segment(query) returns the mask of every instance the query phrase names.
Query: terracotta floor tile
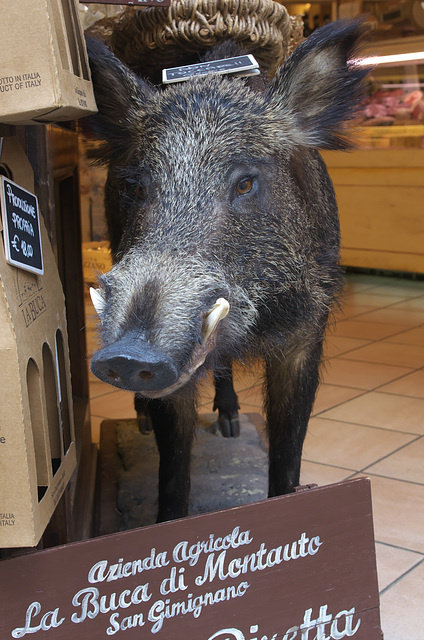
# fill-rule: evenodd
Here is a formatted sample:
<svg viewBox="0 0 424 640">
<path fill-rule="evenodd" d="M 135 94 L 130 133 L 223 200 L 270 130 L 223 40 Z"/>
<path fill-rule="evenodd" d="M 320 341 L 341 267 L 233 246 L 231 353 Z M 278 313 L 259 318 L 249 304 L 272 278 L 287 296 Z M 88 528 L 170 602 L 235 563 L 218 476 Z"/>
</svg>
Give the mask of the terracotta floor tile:
<svg viewBox="0 0 424 640">
<path fill-rule="evenodd" d="M 402 325 L 394 325 L 382 323 L 364 322 L 357 320 L 343 320 L 338 322 L 332 335 L 339 337 L 347 337 L 368 340 L 379 340 L 390 336 L 394 336 L 406 328 Z"/>
<path fill-rule="evenodd" d="M 354 360 L 349 360 L 342 357 L 334 358 L 325 363 L 322 379 L 323 383 L 368 390 L 372 390 L 390 381 L 398 378 L 409 373 L 412 369 L 390 365 L 358 362 Z"/>
<path fill-rule="evenodd" d="M 381 542 L 424 554 L 424 538 L 423 534 L 424 526 L 424 486 L 393 479 L 376 476 L 363 472 L 358 477 L 366 475 L 371 479 L 375 540 Z"/>
<path fill-rule="evenodd" d="M 208 399 L 204 397 L 202 397 L 202 404 L 198 404 L 197 407 L 197 412 L 199 413 L 203 413 L 207 412 L 209 413 L 213 411 L 213 395 L 212 397 Z M 218 413 L 215 414 L 218 416 Z"/>
<path fill-rule="evenodd" d="M 372 289 L 377 286 L 378 282 L 360 281 L 353 280 L 351 276 L 349 276 L 345 279 L 344 292 L 347 294 L 352 294 L 356 292 L 360 292 Z"/>
<path fill-rule="evenodd" d="M 421 327 L 413 328 L 396 335 L 387 338 L 386 341 L 395 343 L 404 344 L 409 344 L 416 345 L 424 347 L 424 326 Z"/>
<path fill-rule="evenodd" d="M 320 486 L 323 486 L 343 481 L 352 474 L 351 470 L 333 466 L 330 466 L 313 462 L 306 460 L 302 460 L 300 482 L 301 485 L 311 484 L 314 483 Z"/>
<path fill-rule="evenodd" d="M 134 408 L 134 394 L 131 392 L 117 390 L 105 395 L 95 398 L 90 401 L 91 413 L 92 415 L 107 418 L 132 418 L 136 416 Z"/>
<path fill-rule="evenodd" d="M 393 453 L 384 459 L 368 467 L 366 471 L 373 474 L 416 483 L 424 484 L 424 437 L 421 438 Z"/>
<path fill-rule="evenodd" d="M 341 320 L 363 315 L 363 314 L 373 312 L 375 308 L 371 306 L 358 305 L 351 303 L 345 303 L 342 308 L 338 310 L 334 313 L 334 317 L 338 320 Z"/>
<path fill-rule="evenodd" d="M 359 285 L 363 285 L 368 287 L 377 286 L 381 285 L 382 278 L 377 275 L 370 275 L 362 273 L 355 273 L 349 272 L 346 277 L 346 281 L 349 283 L 355 283 Z"/>
<path fill-rule="evenodd" d="M 371 289 L 348 295 L 346 299 L 347 304 L 362 305 L 372 307 L 385 307 L 401 303 L 405 303 L 405 297 L 401 295 L 393 295 L 380 291 L 377 293 Z"/>
<path fill-rule="evenodd" d="M 263 405 L 262 394 L 262 385 L 256 385 L 247 389 L 237 390 L 236 391 L 239 401 L 240 411 L 244 413 L 255 412 L 262 414 Z M 199 412 L 206 410 L 211 411 L 212 409 L 215 392 L 214 388 L 212 384 L 203 384 L 201 388 L 200 400 L 198 404 Z"/>
<path fill-rule="evenodd" d="M 368 392 L 341 405 L 324 412 L 320 417 L 347 422 L 420 435 L 424 435 L 424 400 L 376 392 Z"/>
<path fill-rule="evenodd" d="M 352 398 L 356 397 L 362 393 L 360 390 L 332 385 L 326 384 L 321 384 L 318 390 L 313 409 L 312 415 L 316 415 L 320 413 L 347 401 Z"/>
<path fill-rule="evenodd" d="M 308 430 L 303 449 L 303 456 L 305 460 L 341 467 L 357 471 L 361 470 L 401 447 L 412 440 L 414 436 L 393 431 L 389 432 L 379 429 L 317 418 L 312 418 L 309 423 Z"/>
<path fill-rule="evenodd" d="M 380 592 L 387 588 L 391 584 L 402 576 L 413 567 L 417 565 L 424 557 L 420 554 L 381 543 L 376 543 L 376 552 L 377 568 L 379 587 Z"/>
<path fill-rule="evenodd" d="M 424 295 L 424 282 L 420 280 L 411 280 L 404 278 L 390 278 L 380 277 L 378 281 L 373 284 L 372 290 L 377 290 L 386 291 L 393 295 Z"/>
<path fill-rule="evenodd" d="M 248 414 L 252 413 L 259 414 L 264 420 L 266 416 L 264 407 L 260 404 L 255 405 L 244 403 L 240 403 L 240 412 L 244 414 Z"/>
<path fill-rule="evenodd" d="M 385 392 L 389 393 L 414 397 L 424 398 L 424 369 L 420 369 L 395 381 L 383 386 L 379 388 L 379 392 Z"/>
<path fill-rule="evenodd" d="M 424 295 L 419 297 L 411 298 L 403 301 L 394 305 L 392 309 L 401 309 L 407 311 L 420 311 L 424 312 Z"/>
<path fill-rule="evenodd" d="M 215 395 L 215 391 L 212 380 L 212 375 L 208 374 L 202 381 L 199 387 L 198 392 L 199 390 L 198 406 L 202 406 L 205 404 L 209 404 L 213 403 L 214 395 Z"/>
<path fill-rule="evenodd" d="M 110 385 L 102 382 L 93 375 L 89 379 L 90 398 L 94 398 L 113 392 L 114 388 Z"/>
<path fill-rule="evenodd" d="M 387 295 L 398 295 L 404 297 L 416 297 L 424 294 L 424 282 L 420 281 L 415 281 L 404 279 L 393 280 L 387 283 L 385 278 L 380 278 L 380 282 L 376 285 L 374 284 L 368 288 L 368 292 L 371 293 Z"/>
<path fill-rule="evenodd" d="M 414 369 L 424 366 L 424 348 L 416 345 L 406 345 L 383 341 L 366 345 L 353 351 L 344 354 L 344 359 L 400 366 Z"/>
<path fill-rule="evenodd" d="M 381 611 L 382 629 L 384 633 L 384 640 L 420 640 L 423 638 L 424 618 L 423 595 L 424 591 L 424 560 L 420 565 L 413 569 L 403 578 L 384 593 L 381 598 Z"/>
<path fill-rule="evenodd" d="M 262 385 L 257 385 L 257 386 L 238 392 L 238 396 L 240 405 L 242 405 L 256 408 L 257 407 L 262 408 L 263 402 L 263 398 Z"/>
<path fill-rule="evenodd" d="M 369 344 L 369 341 L 356 339 L 353 338 L 341 337 L 329 335 L 325 340 L 324 347 L 324 358 L 331 358 L 336 357 L 343 354 L 356 349 L 362 346 Z"/>
<path fill-rule="evenodd" d="M 235 390 L 237 394 L 245 390 L 262 384 L 263 370 L 263 365 L 260 363 L 255 363 L 249 366 L 239 363 L 235 363 L 233 370 L 233 381 Z M 213 402 L 215 391 L 213 384 L 213 377 L 211 372 L 209 372 L 201 383 L 199 390 L 200 395 L 199 406 Z"/>
<path fill-rule="evenodd" d="M 241 363 L 235 363 L 233 370 L 233 381 L 236 392 L 257 385 L 262 382 L 264 374 L 264 364 L 258 361 L 253 363 L 245 365 Z"/>
<path fill-rule="evenodd" d="M 424 324 L 424 312 L 420 311 L 406 311 L 402 309 L 396 309 L 393 307 L 383 309 L 379 309 L 361 314 L 355 319 L 365 322 L 373 322 L 391 324 L 398 324 L 407 327 L 412 327 Z"/>
<path fill-rule="evenodd" d="M 101 342 L 99 337 L 95 334 L 89 334 L 91 333 L 87 334 L 86 335 L 86 341 L 87 357 L 89 361 L 96 350 L 97 351 L 100 348 Z"/>
</svg>

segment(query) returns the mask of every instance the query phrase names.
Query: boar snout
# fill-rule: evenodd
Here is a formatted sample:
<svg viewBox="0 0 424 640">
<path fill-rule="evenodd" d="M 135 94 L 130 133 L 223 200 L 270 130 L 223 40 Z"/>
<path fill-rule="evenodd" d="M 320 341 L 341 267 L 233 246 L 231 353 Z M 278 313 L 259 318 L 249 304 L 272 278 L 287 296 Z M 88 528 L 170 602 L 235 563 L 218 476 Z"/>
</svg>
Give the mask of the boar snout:
<svg viewBox="0 0 424 640">
<path fill-rule="evenodd" d="M 166 396 L 173 393 L 188 382 L 194 372 L 204 363 L 207 356 L 216 346 L 216 336 L 219 322 L 228 315 L 230 305 L 225 298 L 219 298 L 199 319 L 201 326 L 200 340 L 194 347 L 189 360 L 185 367 L 181 370 L 171 357 L 163 351 L 161 347 L 150 342 L 143 337 L 144 330 L 140 327 L 127 331 L 120 338 L 101 349 L 94 354 L 91 361 L 91 371 L 102 381 L 125 390 L 134 391 L 150 398 L 157 398 Z M 91 289 L 92 302 L 102 319 L 104 311 L 105 301 L 100 291 Z"/>
<path fill-rule="evenodd" d="M 172 385 L 178 380 L 178 372 L 170 357 L 143 341 L 139 337 L 126 335 L 120 340 L 98 351 L 92 358 L 91 367 L 92 372 L 102 381 L 126 390 L 142 393 L 159 391 Z"/>
</svg>

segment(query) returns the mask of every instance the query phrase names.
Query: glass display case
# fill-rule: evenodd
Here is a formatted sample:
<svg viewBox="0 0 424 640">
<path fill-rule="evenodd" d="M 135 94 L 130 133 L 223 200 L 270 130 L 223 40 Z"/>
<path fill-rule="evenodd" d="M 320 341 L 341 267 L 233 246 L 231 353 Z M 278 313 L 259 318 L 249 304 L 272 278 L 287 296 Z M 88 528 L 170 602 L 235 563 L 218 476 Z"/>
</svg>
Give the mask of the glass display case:
<svg viewBox="0 0 424 640">
<path fill-rule="evenodd" d="M 370 92 L 363 105 L 358 128 L 358 149 L 350 153 L 324 152 L 323 156 L 334 184 L 339 207 L 342 241 L 342 262 L 348 266 L 424 274 L 424 37 L 382 42 L 378 44 L 378 54 L 385 62 L 376 66 L 370 76 Z M 407 59 L 388 58 L 388 56 L 407 55 Z"/>
<path fill-rule="evenodd" d="M 376 46 L 379 54 L 374 58 L 379 62 L 369 76 L 369 95 L 365 100 L 361 111 L 360 122 L 361 128 L 360 143 L 362 148 L 424 148 L 424 36 L 383 42 Z"/>
</svg>

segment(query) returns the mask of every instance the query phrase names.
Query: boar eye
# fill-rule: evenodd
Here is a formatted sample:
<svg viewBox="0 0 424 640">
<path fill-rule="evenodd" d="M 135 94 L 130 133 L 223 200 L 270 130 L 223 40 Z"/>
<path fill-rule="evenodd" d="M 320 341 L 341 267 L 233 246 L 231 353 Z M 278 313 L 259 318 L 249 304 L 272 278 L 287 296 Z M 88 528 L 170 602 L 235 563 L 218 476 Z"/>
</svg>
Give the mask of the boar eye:
<svg viewBox="0 0 424 640">
<path fill-rule="evenodd" d="M 135 193 L 137 198 L 141 200 L 143 200 L 145 196 L 145 191 L 143 186 L 139 184 L 136 186 Z"/>
<path fill-rule="evenodd" d="M 237 195 L 244 195 L 248 193 L 252 190 L 253 186 L 253 179 L 246 178 L 241 180 L 240 180 L 236 188 Z"/>
</svg>

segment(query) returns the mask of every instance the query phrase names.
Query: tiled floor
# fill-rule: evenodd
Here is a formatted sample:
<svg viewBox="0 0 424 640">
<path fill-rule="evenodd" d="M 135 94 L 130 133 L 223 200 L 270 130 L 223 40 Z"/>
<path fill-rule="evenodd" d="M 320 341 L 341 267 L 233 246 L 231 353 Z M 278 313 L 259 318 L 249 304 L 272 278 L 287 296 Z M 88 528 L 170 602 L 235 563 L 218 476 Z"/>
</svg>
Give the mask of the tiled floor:
<svg viewBox="0 0 424 640">
<path fill-rule="evenodd" d="M 301 483 L 329 484 L 361 474 L 371 476 L 378 571 L 381 596 L 381 617 L 385 640 L 421 640 L 424 636 L 424 307 L 424 282 L 357 274 L 347 277 L 345 304 L 326 343 L 327 360 L 304 448 Z M 132 394 L 115 390 L 91 378 L 91 407 L 94 439 L 98 438 L 100 422 L 105 418 L 134 416 Z M 242 412 L 262 412 L 260 370 L 247 372 L 238 366 L 235 381 Z M 200 412 L 210 412 L 213 389 L 205 384 L 200 403 Z M 89 322 L 88 329 L 89 345 L 93 345 L 93 331 Z"/>
</svg>

